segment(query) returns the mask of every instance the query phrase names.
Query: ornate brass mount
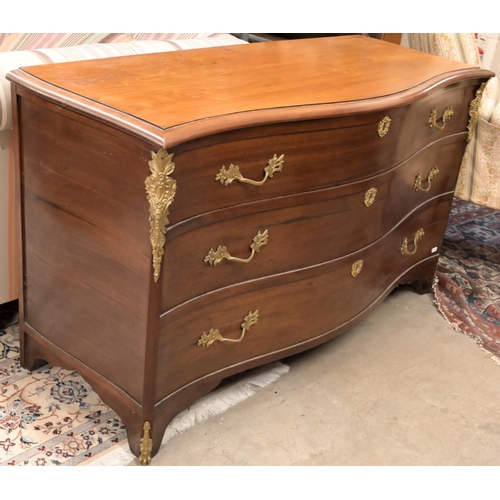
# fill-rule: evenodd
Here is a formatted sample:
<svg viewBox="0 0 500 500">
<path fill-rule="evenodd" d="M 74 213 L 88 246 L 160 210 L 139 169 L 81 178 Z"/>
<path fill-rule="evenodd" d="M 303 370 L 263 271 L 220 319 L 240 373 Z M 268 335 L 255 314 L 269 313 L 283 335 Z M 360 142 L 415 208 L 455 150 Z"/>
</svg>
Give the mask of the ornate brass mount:
<svg viewBox="0 0 500 500">
<path fill-rule="evenodd" d="M 385 116 L 379 123 L 378 128 L 378 134 L 380 137 L 384 137 L 388 132 L 390 127 L 391 122 L 391 118 L 389 116 Z"/>
<path fill-rule="evenodd" d="M 255 312 L 249 312 L 241 325 L 242 333 L 238 339 L 230 339 L 222 337 L 218 329 L 210 329 L 208 333 L 203 333 L 197 343 L 197 345 L 208 348 L 216 341 L 234 343 L 238 343 L 242 341 L 246 332 L 250 329 L 250 327 L 258 322 L 259 312 L 257 309 Z"/>
<path fill-rule="evenodd" d="M 152 247 L 154 277 L 154 281 L 157 282 L 160 274 L 162 258 L 164 253 L 166 226 L 169 222 L 168 217 L 169 212 L 168 209 L 174 199 L 176 191 L 176 181 L 168 176 L 175 170 L 175 165 L 172 161 L 173 154 L 168 153 L 168 151 L 160 149 L 157 153 L 151 152 L 152 158 L 148 163 L 152 174 L 146 178 L 145 183 L 147 195 L 147 199 L 150 207 L 150 239 Z"/>
<path fill-rule="evenodd" d="M 377 190 L 375 187 L 371 187 L 365 194 L 364 201 L 364 205 L 369 208 L 374 202 L 377 194 Z"/>
<path fill-rule="evenodd" d="M 482 96 L 487 82 L 483 82 L 476 93 L 476 97 L 471 101 L 469 108 L 469 113 L 468 134 L 467 142 L 469 143 L 472 139 L 478 120 L 479 114 L 479 108 L 481 101 Z"/>
<path fill-rule="evenodd" d="M 150 436 L 151 425 L 150 425 L 149 421 L 145 421 L 143 428 L 143 436 L 140 440 L 140 455 L 139 460 L 141 465 L 149 465 L 151 461 L 151 456 L 153 444 L 152 440 Z"/>
<path fill-rule="evenodd" d="M 251 261 L 255 254 L 259 252 L 261 247 L 268 244 L 268 231 L 267 229 L 262 233 L 259 231 L 253 239 L 253 241 L 250 246 L 251 250 L 251 254 L 248 258 L 244 259 L 231 256 L 225 246 L 218 246 L 215 252 L 212 247 L 204 259 L 204 262 L 209 264 L 212 266 L 217 266 L 223 259 L 227 259 L 229 261 L 233 261 L 247 264 Z"/>
<path fill-rule="evenodd" d="M 359 260 L 355 262 L 354 262 L 351 267 L 351 274 L 354 278 L 355 277 L 359 275 L 362 269 L 363 265 L 363 260 Z"/>
<path fill-rule="evenodd" d="M 401 254 L 408 255 L 413 255 L 416 253 L 417 249 L 417 245 L 419 241 L 423 238 L 424 234 L 425 234 L 424 229 L 419 229 L 415 234 L 413 240 L 414 250 L 409 252 L 408 247 L 408 240 L 406 237 L 403 241 L 401 245 L 400 250 Z"/>
<path fill-rule="evenodd" d="M 430 128 L 436 128 L 439 130 L 443 130 L 445 127 L 447 122 L 451 120 L 454 112 L 452 107 L 447 107 L 444 111 L 441 120 L 442 124 L 437 123 L 437 112 L 436 108 L 432 108 L 430 113 L 429 124 Z"/>
<path fill-rule="evenodd" d="M 438 166 L 434 166 L 429 172 L 427 178 L 426 183 L 427 181 L 427 186 L 426 188 L 422 187 L 422 175 L 419 173 L 416 177 L 414 183 L 414 187 L 415 191 L 418 191 L 427 192 L 430 190 L 432 181 L 434 180 L 439 172 Z"/>
<path fill-rule="evenodd" d="M 268 178 L 272 178 L 275 173 L 282 171 L 284 160 L 284 153 L 279 157 L 275 154 L 268 162 L 267 166 L 264 168 L 265 174 L 264 178 L 260 181 L 256 181 L 244 178 L 239 169 L 238 165 L 230 164 L 227 170 L 224 165 L 216 176 L 215 180 L 226 186 L 230 184 L 235 180 L 240 182 L 258 186 L 260 186 L 264 184 Z"/>
</svg>

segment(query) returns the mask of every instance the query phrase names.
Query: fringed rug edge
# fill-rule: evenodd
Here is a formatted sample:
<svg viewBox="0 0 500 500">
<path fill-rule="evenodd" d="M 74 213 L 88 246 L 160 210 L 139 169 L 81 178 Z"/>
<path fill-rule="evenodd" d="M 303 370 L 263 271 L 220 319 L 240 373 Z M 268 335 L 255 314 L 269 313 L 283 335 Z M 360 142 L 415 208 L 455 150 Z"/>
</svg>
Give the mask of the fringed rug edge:
<svg viewBox="0 0 500 500">
<path fill-rule="evenodd" d="M 257 390 L 273 383 L 283 375 L 289 372 L 289 366 L 277 361 L 276 363 L 253 370 L 251 374 L 242 379 L 227 386 L 217 389 L 196 401 L 192 406 L 178 414 L 168 426 L 162 441 L 162 446 L 166 444 L 171 438 L 204 421 L 220 414 L 255 394 Z M 108 450 L 105 455 L 94 460 L 84 462 L 79 465 L 88 466 L 124 466 L 138 464 L 138 460 L 130 451 L 127 440 Z"/>
<path fill-rule="evenodd" d="M 500 366 L 500 357 L 485 349 L 480 339 L 469 332 L 461 328 L 459 323 L 452 322 L 444 311 L 439 300 L 437 287 L 439 282 L 438 276 L 436 274 L 433 284 L 432 288 L 434 299 L 433 301 L 441 315 L 450 327 L 457 332 L 462 334 L 466 336 L 472 340 L 483 352 L 487 357 L 490 357 L 493 362 L 499 366 Z"/>
</svg>

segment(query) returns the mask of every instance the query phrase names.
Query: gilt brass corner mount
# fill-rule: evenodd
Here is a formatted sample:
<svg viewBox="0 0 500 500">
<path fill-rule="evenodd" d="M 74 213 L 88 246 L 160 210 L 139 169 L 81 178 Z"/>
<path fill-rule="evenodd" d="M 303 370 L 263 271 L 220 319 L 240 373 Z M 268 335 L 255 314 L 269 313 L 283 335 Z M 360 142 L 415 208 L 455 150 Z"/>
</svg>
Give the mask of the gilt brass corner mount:
<svg viewBox="0 0 500 500">
<path fill-rule="evenodd" d="M 483 82 L 476 93 L 476 97 L 471 101 L 469 108 L 469 122 L 467 127 L 468 129 L 468 135 L 467 142 L 469 143 L 472 139 L 478 121 L 479 115 L 479 108 L 484 90 L 486 86 L 487 82 Z"/>
<path fill-rule="evenodd" d="M 169 208 L 174 199 L 177 185 L 176 181 L 169 176 L 175 170 L 175 165 L 172 160 L 173 155 L 166 150 L 160 149 L 157 153 L 151 152 L 152 158 L 148 163 L 152 174 L 146 178 L 145 184 L 150 210 L 150 238 L 152 250 L 154 277 L 154 282 L 158 281 L 161 269 L 161 265 L 164 252 L 166 228 L 169 222 L 168 218 Z"/>
</svg>

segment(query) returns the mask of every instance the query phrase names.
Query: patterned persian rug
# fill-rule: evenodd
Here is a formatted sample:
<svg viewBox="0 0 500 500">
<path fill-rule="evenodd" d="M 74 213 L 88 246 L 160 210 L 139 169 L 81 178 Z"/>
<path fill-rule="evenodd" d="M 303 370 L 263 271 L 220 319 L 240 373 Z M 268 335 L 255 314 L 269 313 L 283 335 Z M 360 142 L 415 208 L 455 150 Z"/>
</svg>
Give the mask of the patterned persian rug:
<svg viewBox="0 0 500 500">
<path fill-rule="evenodd" d="M 125 429 L 119 417 L 99 397 L 77 372 L 47 365 L 30 373 L 19 365 L 19 331 L 16 323 L 8 327 L 0 327 L 0 465 L 23 466 L 116 465 L 128 465 L 136 460 L 128 448 Z M 199 422 L 221 413 L 254 394 L 258 388 L 268 385 L 290 370 L 287 365 L 276 363 L 228 379 L 221 384 L 218 389 L 201 399 L 176 417 L 169 426 L 162 443 Z"/>
<path fill-rule="evenodd" d="M 127 437 L 121 421 L 111 409 L 105 405 L 87 383 L 75 372 L 47 366 L 32 372 L 21 369 L 19 362 L 19 343 L 18 324 L 0 330 L 0 465 L 76 465 L 105 450 Z"/>
<path fill-rule="evenodd" d="M 455 199 L 452 208 L 438 267 L 437 282 L 434 288 L 437 305 L 441 313 L 453 328 L 473 338 L 500 365 L 500 211 Z"/>
</svg>

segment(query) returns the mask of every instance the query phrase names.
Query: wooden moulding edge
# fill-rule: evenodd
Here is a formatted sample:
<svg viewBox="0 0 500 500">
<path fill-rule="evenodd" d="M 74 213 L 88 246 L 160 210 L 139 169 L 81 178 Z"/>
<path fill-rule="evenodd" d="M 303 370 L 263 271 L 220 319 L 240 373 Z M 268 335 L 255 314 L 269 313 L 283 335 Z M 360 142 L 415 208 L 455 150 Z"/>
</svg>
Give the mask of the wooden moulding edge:
<svg viewBox="0 0 500 500">
<path fill-rule="evenodd" d="M 167 149 L 187 141 L 222 132 L 238 129 L 268 124 L 327 118 L 378 111 L 407 105 L 424 97 L 431 91 L 464 81 L 464 85 L 475 79 L 483 80 L 491 76 L 489 72 L 480 68 L 472 68 L 466 71 L 459 70 L 439 75 L 416 86 L 395 94 L 357 101 L 297 105 L 288 107 L 257 109 L 210 117 L 177 125 L 166 129 L 119 110 L 66 90 L 58 88 L 31 75 L 21 69 L 12 71 L 6 78 L 18 87 L 17 93 L 23 95 L 23 90 L 66 108 L 91 117 L 98 121 L 115 127 L 161 148 Z"/>
<path fill-rule="evenodd" d="M 40 358 L 52 365 L 59 366 L 64 369 L 75 370 L 93 387 L 106 404 L 116 410 L 125 421 L 121 414 L 126 411 L 140 414 L 142 411 L 142 405 L 134 399 L 122 389 L 104 377 L 87 365 L 51 342 L 47 339 L 27 322 L 23 322 L 20 329 L 20 334 L 25 335 L 38 344 L 42 351 Z M 118 403 L 119 407 L 116 409 Z"/>
</svg>

